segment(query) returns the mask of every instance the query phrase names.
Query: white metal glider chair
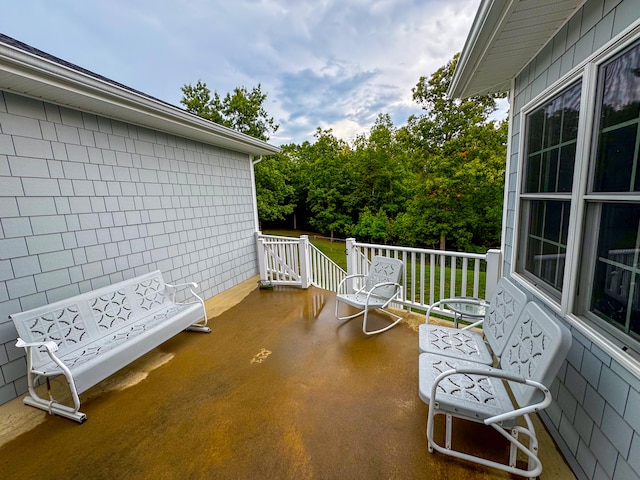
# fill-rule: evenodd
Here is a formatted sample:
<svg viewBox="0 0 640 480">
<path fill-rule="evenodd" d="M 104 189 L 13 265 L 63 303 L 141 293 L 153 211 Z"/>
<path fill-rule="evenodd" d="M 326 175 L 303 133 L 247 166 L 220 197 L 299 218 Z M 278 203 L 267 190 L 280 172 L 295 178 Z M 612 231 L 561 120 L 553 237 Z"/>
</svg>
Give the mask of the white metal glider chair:
<svg viewBox="0 0 640 480">
<path fill-rule="evenodd" d="M 398 297 L 401 291 L 400 283 L 403 267 L 403 262 L 397 259 L 380 256 L 373 256 L 368 274 L 356 274 L 345 277 L 338 286 L 336 297 L 336 306 L 335 315 L 340 320 L 348 320 L 363 314 L 363 332 L 368 335 L 372 335 L 386 331 L 400 322 L 403 318 L 385 309 Z M 366 330 L 369 310 L 379 309 L 394 318 L 392 323 L 382 328 L 371 331 Z M 340 317 L 339 312 L 339 306 L 341 302 L 359 309 L 358 313 Z M 354 293 L 350 293 L 349 287 L 359 279 L 361 284 L 364 278 L 364 286 L 352 288 Z"/>
<path fill-rule="evenodd" d="M 439 355 L 423 353 L 419 358 L 419 396 L 429 407 L 427 429 L 428 449 L 516 474 L 527 477 L 535 477 L 541 474 L 542 465 L 538 456 L 538 443 L 530 414 L 538 412 L 549 406 L 552 399 L 549 389 L 569 350 L 571 343 L 571 335 L 568 329 L 555 321 L 533 302 L 528 302 L 509 337 L 498 368 L 494 368 L 475 362 Z M 510 448 L 508 462 L 503 463 L 452 448 L 459 442 L 452 442 L 453 417 L 484 424 L 492 427 L 508 440 Z M 434 420 L 436 415 L 445 415 L 444 445 L 436 441 L 434 433 Z M 526 468 L 518 467 L 516 462 L 519 451 L 528 459 Z M 522 444 L 518 434 L 528 437 L 528 445 Z M 509 397 L 508 388 L 512 393 L 514 401 Z M 524 421 L 516 423 L 519 418 Z"/>
<path fill-rule="evenodd" d="M 419 348 L 421 353 L 428 353 L 444 355 L 459 358 L 490 365 L 494 362 L 493 355 L 499 358 L 502 354 L 509 336 L 527 301 L 527 295 L 504 276 L 498 283 L 495 294 L 486 308 L 485 318 L 460 329 L 453 327 L 442 326 L 428 323 L 432 309 L 439 304 L 451 302 L 477 304 L 478 299 L 460 299 L 442 300 L 430 306 L 426 314 L 426 323 L 419 326 Z M 481 334 L 470 329 L 478 326 L 482 326 L 484 338 Z"/>
</svg>

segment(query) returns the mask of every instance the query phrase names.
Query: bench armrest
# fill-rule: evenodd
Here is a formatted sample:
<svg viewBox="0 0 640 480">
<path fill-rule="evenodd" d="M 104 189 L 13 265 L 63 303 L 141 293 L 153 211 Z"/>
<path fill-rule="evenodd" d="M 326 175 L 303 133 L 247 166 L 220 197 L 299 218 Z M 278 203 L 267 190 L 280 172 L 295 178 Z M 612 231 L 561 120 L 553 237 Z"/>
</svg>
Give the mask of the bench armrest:
<svg viewBox="0 0 640 480">
<path fill-rule="evenodd" d="M 58 350 L 58 346 L 55 342 L 51 341 L 41 342 L 26 342 L 20 338 L 17 339 L 15 346 L 25 348 L 32 348 L 44 346 L 48 352 L 52 353 Z"/>
<path fill-rule="evenodd" d="M 167 289 L 167 294 L 171 299 L 175 303 L 180 303 L 175 301 L 175 295 L 179 290 L 187 288 L 192 296 L 196 298 L 198 302 L 204 302 L 197 294 L 195 290 L 198 288 L 198 284 L 195 282 L 187 282 L 189 283 L 173 284 L 165 284 L 165 288 Z"/>
</svg>

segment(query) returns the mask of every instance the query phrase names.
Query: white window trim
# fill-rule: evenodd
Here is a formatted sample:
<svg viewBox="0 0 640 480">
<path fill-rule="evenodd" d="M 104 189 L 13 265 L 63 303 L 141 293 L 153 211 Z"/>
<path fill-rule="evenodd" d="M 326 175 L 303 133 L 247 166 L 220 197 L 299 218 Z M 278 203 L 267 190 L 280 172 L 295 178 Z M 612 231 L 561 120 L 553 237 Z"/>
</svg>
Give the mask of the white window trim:
<svg viewBox="0 0 640 480">
<path fill-rule="evenodd" d="M 567 246 L 563 287 L 560 302 L 555 298 L 533 284 L 529 278 L 517 272 L 517 257 L 521 242 L 520 219 L 521 215 L 522 183 L 524 172 L 526 133 L 526 116 L 580 78 L 582 83 L 576 157 L 590 159 L 591 150 L 593 143 L 593 127 L 595 119 L 596 85 L 599 67 L 634 42 L 640 39 L 640 20 L 637 20 L 620 34 L 546 89 L 525 105 L 519 112 L 518 167 L 515 189 L 515 205 L 511 259 L 511 275 L 551 310 L 566 321 L 578 332 L 591 341 L 633 375 L 640 378 L 640 352 L 626 351 L 624 343 L 603 330 L 595 324 L 572 313 L 576 310 L 576 293 L 579 282 L 577 271 L 579 266 L 582 242 L 570 241 Z M 570 221 L 568 239 L 576 239 L 576 233 L 583 231 L 585 219 L 586 199 L 596 197 L 587 193 L 591 161 L 580 162 L 579 168 L 575 169 L 571 195 Z M 512 81 L 512 92 L 516 85 Z M 513 138 L 509 137 L 509 146 Z"/>
</svg>

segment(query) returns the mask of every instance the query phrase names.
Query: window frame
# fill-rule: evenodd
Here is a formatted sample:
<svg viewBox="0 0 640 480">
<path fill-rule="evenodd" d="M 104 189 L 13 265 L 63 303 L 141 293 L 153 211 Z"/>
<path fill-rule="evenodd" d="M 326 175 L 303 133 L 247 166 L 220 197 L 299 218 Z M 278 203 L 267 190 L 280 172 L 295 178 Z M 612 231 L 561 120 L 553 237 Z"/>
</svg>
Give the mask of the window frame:
<svg viewBox="0 0 640 480">
<path fill-rule="evenodd" d="M 640 342 L 589 311 L 594 279 L 587 274 L 583 280 L 580 271 L 594 272 L 599 235 L 594 227 L 598 227 L 600 206 L 592 212 L 587 212 L 588 204 L 627 203 L 640 204 L 640 192 L 619 193 L 589 192 L 596 165 L 591 153 L 597 151 L 599 111 L 601 107 L 597 99 L 598 76 L 600 68 L 640 40 L 640 22 L 636 22 L 608 44 L 601 48 L 517 111 L 519 128 L 517 141 L 518 157 L 516 177 L 511 258 L 511 275 L 518 281 L 526 285 L 532 294 L 558 315 L 566 319 L 571 326 L 595 342 L 615 359 L 640 377 Z M 527 155 L 527 116 L 573 85 L 578 80 L 582 80 L 582 86 L 573 182 L 570 196 L 570 213 L 568 239 L 562 288 L 559 296 L 522 268 L 526 260 L 519 257 L 527 237 L 528 226 L 520 224 L 529 220 L 523 202 L 532 197 L 524 191 Z M 596 231 L 596 235 L 582 235 L 585 231 Z M 534 194 L 535 199 L 542 199 L 545 194 Z M 555 192 L 551 199 L 561 199 Z"/>
</svg>

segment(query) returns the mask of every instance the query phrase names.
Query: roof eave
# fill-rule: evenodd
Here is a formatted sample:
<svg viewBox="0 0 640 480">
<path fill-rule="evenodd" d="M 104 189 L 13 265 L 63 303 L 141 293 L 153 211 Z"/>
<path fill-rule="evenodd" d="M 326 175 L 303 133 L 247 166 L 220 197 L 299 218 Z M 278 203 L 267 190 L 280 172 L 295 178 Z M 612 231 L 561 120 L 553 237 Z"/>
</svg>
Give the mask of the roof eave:
<svg viewBox="0 0 640 480">
<path fill-rule="evenodd" d="M 474 96 L 505 92 L 509 90 L 511 82 L 544 47 L 583 4 L 586 0 L 548 0 L 539 4 L 534 4 L 521 0 L 482 0 L 461 54 L 447 94 L 454 98 L 465 98 Z M 522 23 L 523 10 L 537 9 L 536 15 L 537 25 L 532 22 L 533 28 L 540 26 L 540 19 L 545 18 L 545 27 L 531 33 L 525 38 L 513 37 L 513 25 L 511 21 Z M 511 41 L 513 46 L 520 51 L 517 56 L 506 61 L 503 52 L 505 41 Z M 553 5 L 555 16 L 549 16 L 544 4 Z M 502 47 L 497 46 L 502 43 Z"/>
<path fill-rule="evenodd" d="M 0 43 L 0 89 L 64 106 L 78 110 L 114 119 L 193 140 L 256 156 L 280 153 L 280 148 L 212 122 L 169 104 L 108 82 L 11 46 Z"/>
</svg>

